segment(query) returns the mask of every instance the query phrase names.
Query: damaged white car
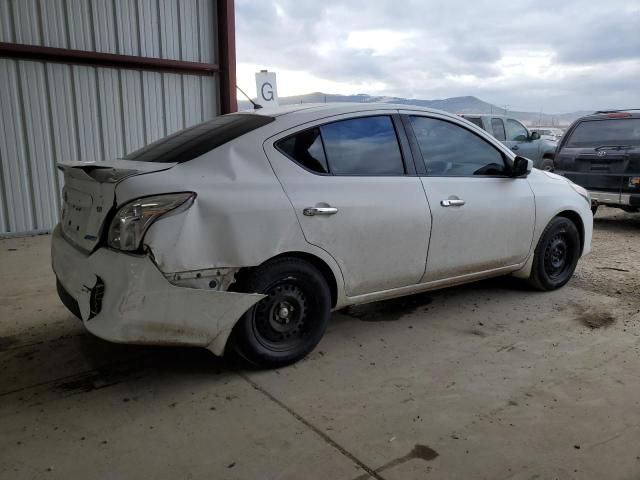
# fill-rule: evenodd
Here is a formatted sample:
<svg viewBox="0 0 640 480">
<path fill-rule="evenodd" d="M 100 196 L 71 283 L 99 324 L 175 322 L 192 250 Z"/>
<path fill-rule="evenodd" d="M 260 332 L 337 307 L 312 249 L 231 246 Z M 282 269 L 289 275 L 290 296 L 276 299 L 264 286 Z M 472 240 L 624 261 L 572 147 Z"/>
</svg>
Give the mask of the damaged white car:
<svg viewBox="0 0 640 480">
<path fill-rule="evenodd" d="M 52 238 L 52 259 L 60 298 L 94 335 L 114 342 L 203 346 L 220 355 L 232 349 L 256 365 L 274 367 L 288 364 L 308 355 L 321 338 L 333 309 L 509 274 L 529 280 L 539 290 L 559 288 L 571 278 L 579 258 L 591 250 L 592 220 L 589 195 L 584 189 L 559 176 L 533 169 L 531 161 L 517 156 L 488 133 L 459 117 L 435 110 L 384 104 L 300 105 L 226 115 L 179 132 L 113 162 L 60 163 L 65 178 L 63 216 Z"/>
</svg>

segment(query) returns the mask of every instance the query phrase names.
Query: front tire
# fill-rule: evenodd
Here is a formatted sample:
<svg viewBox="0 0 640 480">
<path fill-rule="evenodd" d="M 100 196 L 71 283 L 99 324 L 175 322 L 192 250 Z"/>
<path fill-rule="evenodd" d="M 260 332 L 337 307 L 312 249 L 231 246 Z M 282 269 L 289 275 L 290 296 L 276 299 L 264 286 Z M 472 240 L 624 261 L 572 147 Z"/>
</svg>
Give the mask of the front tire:
<svg viewBox="0 0 640 480">
<path fill-rule="evenodd" d="M 540 170 L 552 172 L 555 170 L 555 165 L 553 160 L 548 158 L 544 158 L 541 164 Z"/>
<path fill-rule="evenodd" d="M 296 362 L 312 351 L 319 342 L 323 335 L 330 316 L 331 304 L 330 291 L 327 282 L 321 273 L 309 263 L 296 258 L 279 258 L 267 262 L 254 270 L 245 281 L 241 290 L 252 293 L 260 293 L 268 295 L 245 313 L 235 326 L 232 335 L 232 342 L 237 352 L 253 365 L 264 368 L 276 368 Z"/>
<path fill-rule="evenodd" d="M 580 235 L 576 226 L 571 220 L 563 217 L 556 217 L 548 224 L 540 238 L 535 250 L 531 275 L 529 281 L 534 288 L 545 291 L 553 290 L 564 286 L 571 278 L 575 270 L 581 251 Z"/>
</svg>

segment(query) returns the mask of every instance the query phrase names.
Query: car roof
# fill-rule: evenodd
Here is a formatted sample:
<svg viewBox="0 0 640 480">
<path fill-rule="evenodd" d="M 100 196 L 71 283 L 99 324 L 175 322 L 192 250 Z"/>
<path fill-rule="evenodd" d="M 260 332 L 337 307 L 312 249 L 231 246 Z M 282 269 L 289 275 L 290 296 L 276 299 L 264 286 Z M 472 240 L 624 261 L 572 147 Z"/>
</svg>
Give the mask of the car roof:
<svg viewBox="0 0 640 480">
<path fill-rule="evenodd" d="M 399 104 L 376 102 L 359 103 L 351 102 L 339 103 L 315 103 L 288 105 L 273 107 L 267 107 L 256 110 L 249 110 L 240 113 L 249 113 L 277 117 L 286 116 L 295 116 L 298 114 L 305 114 L 316 113 L 320 116 L 327 116 L 364 111 L 381 110 L 409 110 L 440 114 L 450 116 L 454 115 L 452 113 L 430 108 L 404 104 Z"/>
<path fill-rule="evenodd" d="M 464 113 L 460 113 L 459 116 L 466 117 L 482 117 L 501 118 L 505 119 L 509 118 L 510 119 L 515 117 L 501 114 L 484 114 Z"/>
</svg>

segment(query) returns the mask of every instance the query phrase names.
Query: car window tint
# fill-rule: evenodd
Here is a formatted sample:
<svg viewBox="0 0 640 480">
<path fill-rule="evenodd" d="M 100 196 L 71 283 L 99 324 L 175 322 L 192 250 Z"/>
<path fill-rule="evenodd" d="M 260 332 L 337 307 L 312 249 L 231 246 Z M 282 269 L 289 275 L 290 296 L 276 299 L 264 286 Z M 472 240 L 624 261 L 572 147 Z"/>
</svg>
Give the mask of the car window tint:
<svg viewBox="0 0 640 480">
<path fill-rule="evenodd" d="M 478 117 L 466 117 L 466 116 L 462 118 L 464 118 L 477 126 L 481 128 L 483 128 L 482 121 L 482 119 Z"/>
<path fill-rule="evenodd" d="M 425 161 L 427 169 L 427 175 L 434 176 L 448 176 L 503 175 L 507 173 L 502 155 L 498 150 L 486 141 L 468 130 L 453 123 L 433 118 L 412 116 L 411 123 L 421 152 Z"/>
<path fill-rule="evenodd" d="M 568 139 L 565 146 L 570 148 L 608 146 L 640 146 L 640 118 L 629 118 L 627 119 L 616 119 L 602 120 L 584 121 L 575 128 Z"/>
<path fill-rule="evenodd" d="M 319 128 L 313 128 L 296 134 L 279 141 L 276 145 L 280 150 L 305 168 L 318 173 L 329 173 Z"/>
<path fill-rule="evenodd" d="M 502 141 L 506 141 L 506 134 L 503 120 L 499 118 L 491 118 L 491 122 L 493 134 L 498 140 Z"/>
<path fill-rule="evenodd" d="M 164 163 L 183 162 L 189 161 L 214 149 L 247 133 L 257 129 L 275 120 L 272 116 L 240 113 L 238 114 L 222 115 L 211 120 L 186 128 L 143 147 L 125 156 L 124 159 L 129 160 Z"/>
<path fill-rule="evenodd" d="M 403 175 L 405 171 L 401 153 L 391 116 L 371 116 L 340 121 L 320 126 L 330 172 L 335 175 Z"/>
<path fill-rule="evenodd" d="M 523 125 L 516 121 L 511 119 L 507 119 L 507 124 L 506 128 L 507 132 L 507 140 L 512 141 L 526 141 L 528 137 L 528 133 L 526 129 Z"/>
</svg>

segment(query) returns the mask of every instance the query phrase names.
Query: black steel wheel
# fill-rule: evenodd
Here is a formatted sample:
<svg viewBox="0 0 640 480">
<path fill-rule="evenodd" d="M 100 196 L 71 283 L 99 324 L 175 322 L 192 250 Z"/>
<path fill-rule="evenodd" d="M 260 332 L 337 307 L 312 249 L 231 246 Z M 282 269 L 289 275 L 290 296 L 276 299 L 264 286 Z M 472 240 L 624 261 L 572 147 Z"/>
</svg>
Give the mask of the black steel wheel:
<svg viewBox="0 0 640 480">
<path fill-rule="evenodd" d="M 576 226 L 570 219 L 562 217 L 556 217 L 548 225 L 542 235 L 535 250 L 530 282 L 535 288 L 542 290 L 551 290 L 559 288 L 567 283 L 574 273 L 581 250 L 580 235 Z"/>
<path fill-rule="evenodd" d="M 280 258 L 269 261 L 252 272 L 242 287 L 242 291 L 265 294 L 265 298 L 249 309 L 236 325 L 232 334 L 232 342 L 237 352 L 252 364 L 260 367 L 275 368 L 296 362 L 313 350 L 323 335 L 330 315 L 331 301 L 329 288 L 323 275 L 309 263 L 296 258 Z"/>
</svg>

